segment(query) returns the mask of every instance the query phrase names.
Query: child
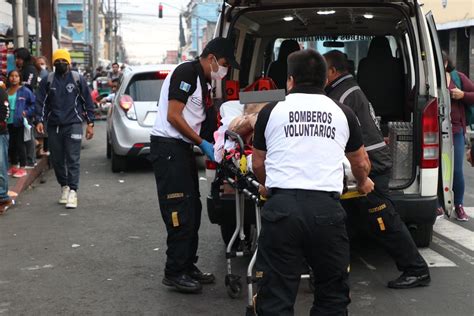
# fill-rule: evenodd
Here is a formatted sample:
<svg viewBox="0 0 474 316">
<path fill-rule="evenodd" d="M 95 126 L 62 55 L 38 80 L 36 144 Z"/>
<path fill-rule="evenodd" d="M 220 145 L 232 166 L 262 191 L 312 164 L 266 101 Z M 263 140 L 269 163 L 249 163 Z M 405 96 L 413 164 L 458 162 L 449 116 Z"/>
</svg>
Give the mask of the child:
<svg viewBox="0 0 474 316">
<path fill-rule="evenodd" d="M 8 174 L 14 177 L 19 178 L 27 175 L 25 168 L 26 166 L 26 147 L 24 139 L 24 131 L 26 119 L 31 118 L 34 113 L 35 97 L 31 90 L 21 85 L 21 77 L 19 71 L 15 70 L 9 71 L 8 78 L 9 86 L 7 90 L 8 98 L 10 109 L 10 115 L 7 121 L 8 128 L 10 139 L 10 159 L 11 167 L 8 171 Z M 19 168 L 16 167 L 19 163 Z"/>
</svg>

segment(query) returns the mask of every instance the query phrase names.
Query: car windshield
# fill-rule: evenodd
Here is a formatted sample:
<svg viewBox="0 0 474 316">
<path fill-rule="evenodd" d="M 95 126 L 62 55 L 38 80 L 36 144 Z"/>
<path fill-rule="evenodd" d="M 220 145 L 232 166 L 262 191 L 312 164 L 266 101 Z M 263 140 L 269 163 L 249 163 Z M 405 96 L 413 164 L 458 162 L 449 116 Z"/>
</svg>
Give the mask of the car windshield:
<svg viewBox="0 0 474 316">
<path fill-rule="evenodd" d="M 135 102 L 146 101 L 152 101 L 157 102 L 159 99 L 162 85 L 164 80 L 160 75 L 154 72 L 144 73 L 136 74 L 132 79 L 126 89 L 125 94 L 130 95 Z"/>
</svg>

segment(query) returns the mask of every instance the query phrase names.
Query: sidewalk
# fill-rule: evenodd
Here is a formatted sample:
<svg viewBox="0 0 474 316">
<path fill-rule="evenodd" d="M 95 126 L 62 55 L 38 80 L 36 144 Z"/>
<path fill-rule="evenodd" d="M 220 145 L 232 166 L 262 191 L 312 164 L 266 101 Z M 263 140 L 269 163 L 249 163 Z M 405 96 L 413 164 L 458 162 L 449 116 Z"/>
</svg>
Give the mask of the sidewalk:
<svg viewBox="0 0 474 316">
<path fill-rule="evenodd" d="M 25 191 L 30 185 L 48 169 L 49 165 L 48 161 L 49 157 L 46 156 L 37 160 L 37 165 L 32 169 L 27 169 L 27 176 L 21 178 L 17 178 L 9 177 L 9 194 L 11 198 L 15 201 L 20 197 L 21 193 Z"/>
</svg>

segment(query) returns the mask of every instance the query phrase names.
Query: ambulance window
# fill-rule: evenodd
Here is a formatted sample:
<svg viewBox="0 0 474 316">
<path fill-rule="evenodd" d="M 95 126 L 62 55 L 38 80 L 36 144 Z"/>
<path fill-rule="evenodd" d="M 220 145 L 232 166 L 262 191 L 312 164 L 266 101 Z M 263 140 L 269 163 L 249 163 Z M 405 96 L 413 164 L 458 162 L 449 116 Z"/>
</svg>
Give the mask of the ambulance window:
<svg viewBox="0 0 474 316">
<path fill-rule="evenodd" d="M 249 80 L 254 79 L 249 77 L 252 63 L 250 62 L 252 59 L 255 46 L 255 42 L 256 40 L 254 36 L 247 34 L 245 38 L 241 59 L 240 65 L 239 78 L 240 86 L 245 87 L 249 84 Z"/>
</svg>

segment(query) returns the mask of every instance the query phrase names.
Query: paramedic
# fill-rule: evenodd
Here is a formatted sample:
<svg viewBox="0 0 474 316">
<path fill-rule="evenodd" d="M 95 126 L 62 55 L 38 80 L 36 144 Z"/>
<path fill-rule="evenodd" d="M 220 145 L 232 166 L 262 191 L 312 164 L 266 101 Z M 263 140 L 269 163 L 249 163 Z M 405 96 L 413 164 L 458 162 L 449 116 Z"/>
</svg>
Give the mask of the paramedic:
<svg viewBox="0 0 474 316">
<path fill-rule="evenodd" d="M 213 283 L 215 279 L 214 274 L 201 272 L 195 265 L 197 261 L 198 235 L 201 219 L 201 207 L 197 170 L 193 147 L 197 144 L 210 160 L 214 160 L 214 150 L 212 144 L 200 136 L 206 116 L 206 108 L 211 106 L 209 91 L 209 83 L 213 80 L 221 80 L 226 76 L 229 66 L 235 68 L 239 67 L 235 59 L 233 45 L 230 40 L 223 38 L 215 38 L 208 43 L 198 59 L 181 64 L 167 76 L 162 86 L 156 121 L 151 133 L 151 151 L 150 158 L 153 164 L 161 214 L 167 229 L 167 259 L 162 284 L 173 287 L 182 292 L 197 293 L 201 291 L 202 284 Z"/>
<path fill-rule="evenodd" d="M 315 275 L 315 292 L 311 315 L 347 315 L 347 307 L 350 302 L 348 278 L 349 272 L 349 242 L 345 226 L 346 213 L 338 200 L 343 188 L 343 160 L 345 156 L 349 159 L 361 193 L 369 193 L 374 187 L 369 177 L 370 163 L 363 145 L 361 131 L 355 114 L 346 105 L 337 106 L 334 101 L 325 96 L 323 88 L 327 80 L 326 64 L 322 56 L 314 50 L 302 50 L 291 54 L 288 58 L 288 77 L 287 86 L 289 94 L 283 102 L 267 104 L 259 114 L 255 128 L 253 160 L 253 170 L 260 183 L 264 183 L 269 196 L 262 213 L 262 228 L 259 240 L 256 268 L 259 280 L 256 301 L 257 315 L 292 315 L 304 261 L 310 265 Z"/>
<path fill-rule="evenodd" d="M 396 211 L 390 199 L 389 182 L 392 163 L 389 149 L 385 142 L 375 117 L 374 111 L 370 103 L 350 73 L 346 57 L 340 51 L 334 50 L 324 54 L 328 67 L 328 84 L 325 91 L 329 97 L 348 106 L 355 112 L 362 128 L 363 141 L 372 166 L 371 172 L 369 176 L 375 183 L 375 190 L 366 197 L 350 200 L 347 205 L 342 203 L 348 209 L 357 209 L 357 212 L 363 212 L 362 218 L 367 219 L 370 232 L 375 238 L 386 250 L 395 261 L 397 268 L 403 273 L 400 277 L 387 283 L 389 288 L 411 288 L 419 286 L 427 286 L 430 282 L 430 274 L 427 264 L 419 252 L 407 228 Z"/>
</svg>

